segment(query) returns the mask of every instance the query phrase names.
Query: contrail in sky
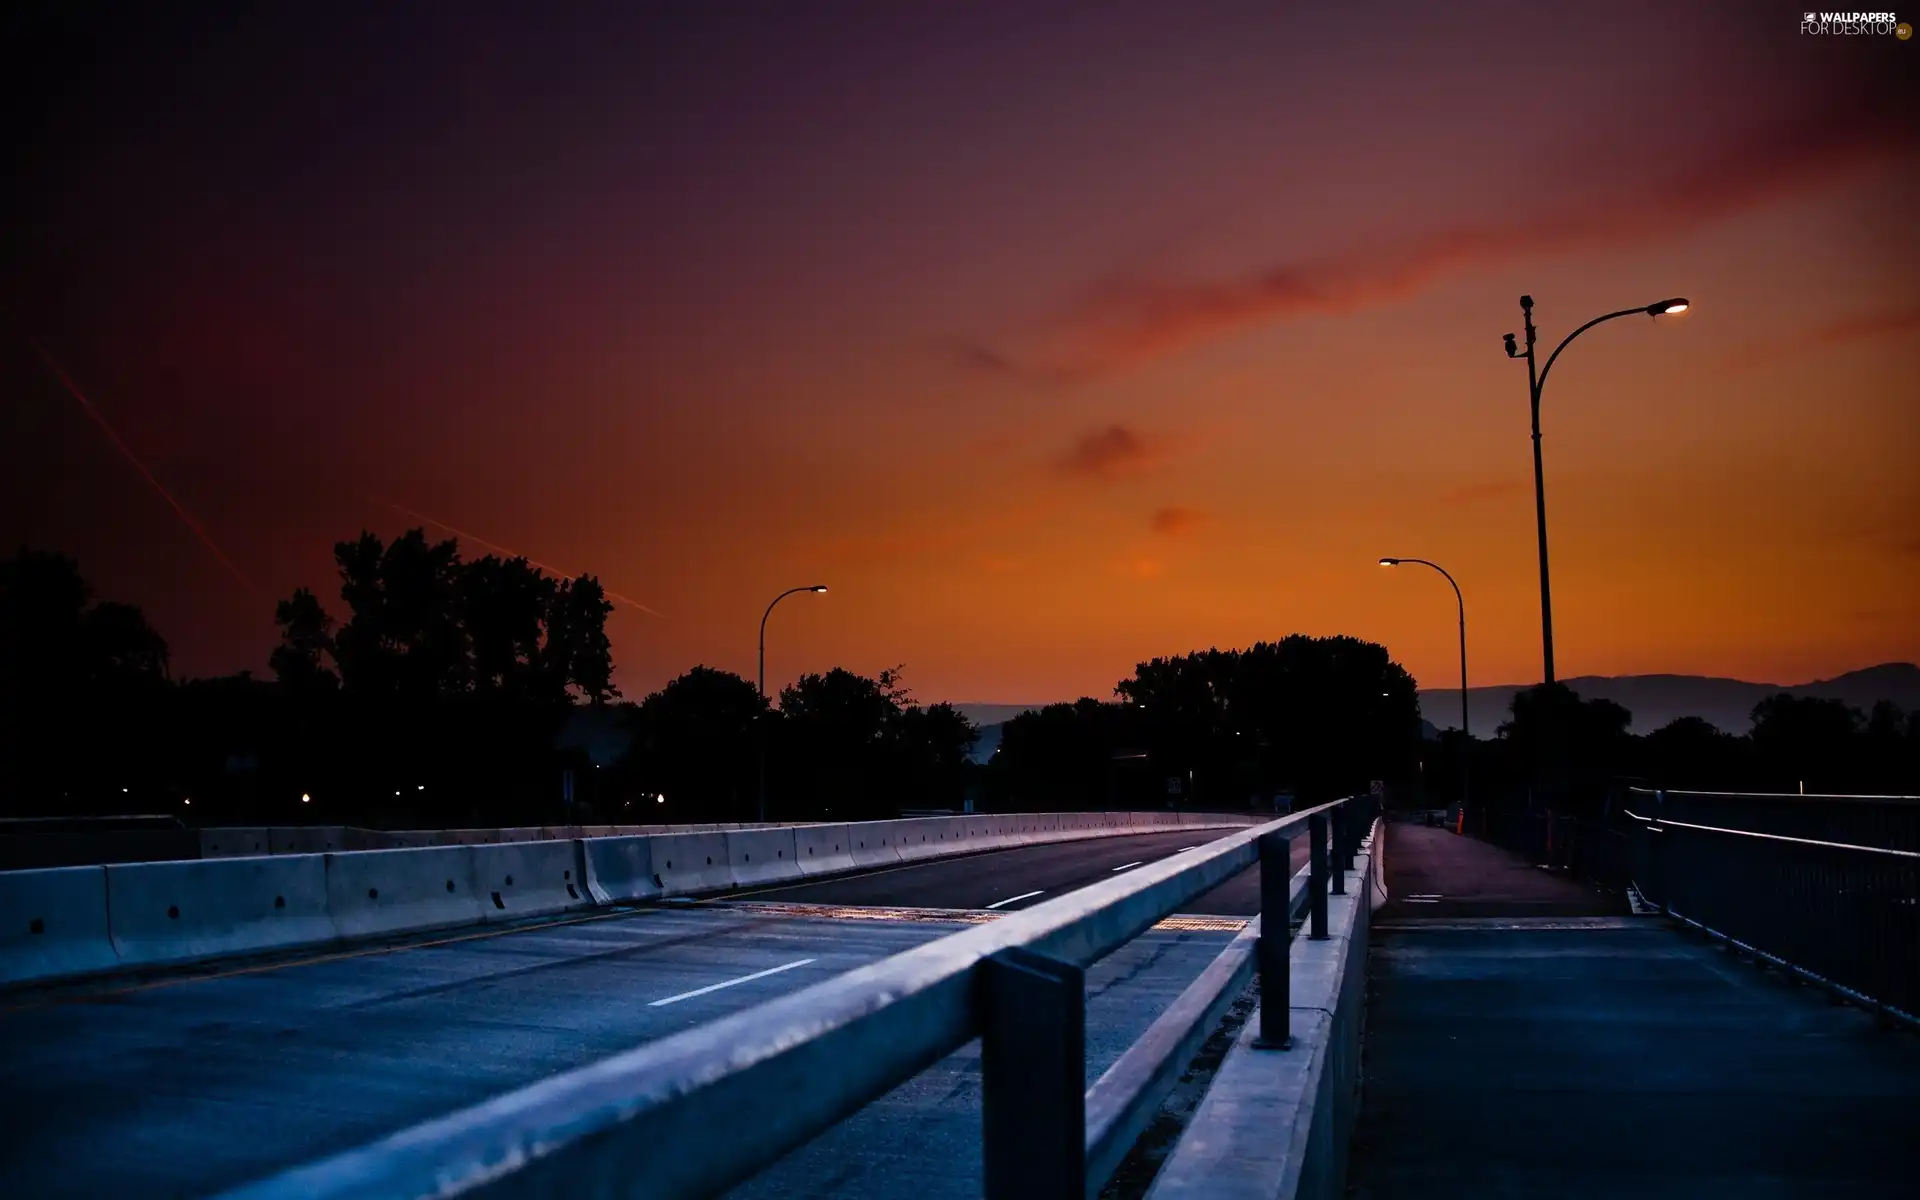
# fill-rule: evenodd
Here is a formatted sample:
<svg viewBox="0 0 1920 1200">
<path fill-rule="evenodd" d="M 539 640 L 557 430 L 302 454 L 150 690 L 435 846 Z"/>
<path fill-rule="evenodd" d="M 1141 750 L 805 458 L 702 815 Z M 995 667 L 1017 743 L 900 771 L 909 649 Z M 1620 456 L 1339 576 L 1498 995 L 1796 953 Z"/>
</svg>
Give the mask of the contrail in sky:
<svg viewBox="0 0 1920 1200">
<path fill-rule="evenodd" d="M 537 560 L 413 510 L 362 492 L 362 498 L 478 544 L 503 555 L 525 559 L 531 565 L 565 579 L 573 579 L 579 576 Z M 608 597 L 654 616 L 664 618 L 663 614 L 629 597 L 605 588 L 603 583 L 603 590 Z"/>
<path fill-rule="evenodd" d="M 46 365 L 81 406 L 86 414 L 105 434 L 120 452 L 141 474 L 220 562 L 250 591 L 258 595 L 261 591 L 220 548 L 202 526 L 164 486 L 124 442 L 69 375 L 38 340 L 30 336 L 29 340 Z"/>
</svg>

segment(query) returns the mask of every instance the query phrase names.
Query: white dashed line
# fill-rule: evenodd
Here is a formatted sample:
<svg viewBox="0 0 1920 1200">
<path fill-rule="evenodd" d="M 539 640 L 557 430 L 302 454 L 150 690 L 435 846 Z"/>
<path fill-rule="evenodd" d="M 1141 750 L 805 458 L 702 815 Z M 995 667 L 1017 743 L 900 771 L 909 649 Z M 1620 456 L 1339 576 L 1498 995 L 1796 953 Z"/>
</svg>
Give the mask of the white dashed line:
<svg viewBox="0 0 1920 1200">
<path fill-rule="evenodd" d="M 1137 861 L 1112 868 L 1112 872 L 1118 872 L 1142 865 L 1142 861 Z"/>
<path fill-rule="evenodd" d="M 1009 904 L 1043 894 L 1043 890 L 1035 890 L 1012 897 L 987 905 L 988 910 L 997 909 Z"/>
<path fill-rule="evenodd" d="M 805 958 L 782 965 L 651 1002 L 649 1007 L 662 1007 L 797 968 L 815 962 L 815 958 Z"/>
</svg>

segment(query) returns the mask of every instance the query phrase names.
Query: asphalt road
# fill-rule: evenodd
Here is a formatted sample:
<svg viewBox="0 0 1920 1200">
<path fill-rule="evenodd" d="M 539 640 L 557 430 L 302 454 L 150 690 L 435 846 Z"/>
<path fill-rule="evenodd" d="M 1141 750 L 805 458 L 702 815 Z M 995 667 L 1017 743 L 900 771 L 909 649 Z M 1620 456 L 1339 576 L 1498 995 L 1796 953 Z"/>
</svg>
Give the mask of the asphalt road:
<svg viewBox="0 0 1920 1200">
<path fill-rule="evenodd" d="M 1599 919 L 1592 928 L 1529 929 L 1541 919 L 1524 917 L 1499 927 L 1502 919 L 1411 920 L 1378 926 L 1371 946 L 1363 1097 L 1349 1187 L 1362 1200 L 1516 1197 L 1756 1200 L 1767 1197 L 1875 1198 L 1914 1195 L 1920 1162 L 1920 1046 L 1910 1034 L 1880 1030 L 1869 1013 L 1833 1004 L 1815 988 L 1798 986 L 1652 918 Z"/>
<path fill-rule="evenodd" d="M 756 900 L 816 904 L 1014 910 L 1031 906 L 1222 836 L 1229 831 L 1188 829 L 1143 835 L 1029 846 L 988 854 L 900 866 L 836 879 L 751 890 L 738 895 Z M 1258 913 L 1258 871 L 1251 869 L 1189 903 L 1182 911 L 1197 914 L 1250 916 Z M 1305 838 L 1296 838 L 1293 847 L 1293 871 L 1306 862 Z"/>
<path fill-rule="evenodd" d="M 639 907 L 108 987 L 0 997 L 0 1083 L 11 1109 L 0 1158 L 9 1196 L 200 1196 L 324 1155 L 757 1003 L 953 931 L 956 925 L 919 921 L 840 921 L 704 904 Z M 1204 841 L 1208 830 L 1028 847 L 741 896 L 753 901 L 971 908 L 1026 906 Z M 1089 971 L 1089 1077 L 1115 1058 L 1233 935 L 1223 930 L 1152 931 Z M 881 1102 L 878 1113 L 897 1112 L 901 1095 L 937 1101 L 907 1106 L 910 1127 L 932 1120 L 930 1146 L 961 1135 L 968 1092 L 939 1082 L 968 1059 L 964 1051 Z M 1256 889 L 1237 881 L 1217 890 L 1219 908 Z M 841 1194 L 879 1194 L 851 1178 Z"/>
</svg>

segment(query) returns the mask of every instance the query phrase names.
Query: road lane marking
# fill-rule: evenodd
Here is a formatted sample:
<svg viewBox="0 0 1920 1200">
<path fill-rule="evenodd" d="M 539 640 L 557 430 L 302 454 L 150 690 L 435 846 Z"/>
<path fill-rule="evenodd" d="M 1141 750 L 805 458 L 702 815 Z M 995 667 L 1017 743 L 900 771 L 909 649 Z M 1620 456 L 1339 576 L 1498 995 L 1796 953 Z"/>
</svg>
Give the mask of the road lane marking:
<svg viewBox="0 0 1920 1200">
<path fill-rule="evenodd" d="M 777 974 L 812 963 L 815 958 L 805 958 L 785 964 L 651 1002 L 648 1007 L 662 1007 Z"/>
<path fill-rule="evenodd" d="M 633 915 L 638 910 L 618 907 L 609 911 L 423 941 L 402 942 L 240 966 L 203 973 L 173 975 L 98 989 L 87 987 L 88 981 L 83 978 L 67 981 L 72 990 L 63 990 L 19 1004 L 0 1006 L 0 1014 L 48 1006 L 96 1003 L 105 998 L 193 983 L 215 981 L 294 968 L 354 959 L 505 937 L 517 934 Z M 405 937 L 398 933 L 385 936 Z"/>
<path fill-rule="evenodd" d="M 947 923 L 970 925 L 990 923 L 1008 914 L 983 910 L 902 907 L 850 906 L 823 904 L 748 902 L 721 902 L 720 907 L 761 915 L 855 921 Z M 1213 931 L 1238 932 L 1248 923 L 1244 917 L 1178 914 L 1160 920 L 1153 928 L 1162 931 Z"/>
<path fill-rule="evenodd" d="M 990 910 L 997 909 L 1009 904 L 1043 894 L 1043 890 L 1034 890 L 987 905 L 986 908 Z"/>
<path fill-rule="evenodd" d="M 1143 860 L 1124 864 L 1111 869 L 1114 873 L 1142 865 Z"/>
<path fill-rule="evenodd" d="M 907 862 L 894 866 L 870 869 L 860 868 L 850 872 L 823 875 L 815 878 L 750 889 L 731 891 L 699 903 L 710 903 L 719 900 L 805 889 L 823 884 L 864 880 L 891 873 L 912 870 L 1003 853 L 1010 853 L 1028 849 L 1048 849 L 1068 845 L 1085 845 L 1090 839 L 1070 839 L 1060 842 L 1034 843 L 988 848 L 944 857 Z M 1156 837 L 1167 831 L 1156 831 L 1149 833 L 1117 835 L 1123 837 Z M 1182 851 L 1198 848 L 1190 845 Z"/>
</svg>

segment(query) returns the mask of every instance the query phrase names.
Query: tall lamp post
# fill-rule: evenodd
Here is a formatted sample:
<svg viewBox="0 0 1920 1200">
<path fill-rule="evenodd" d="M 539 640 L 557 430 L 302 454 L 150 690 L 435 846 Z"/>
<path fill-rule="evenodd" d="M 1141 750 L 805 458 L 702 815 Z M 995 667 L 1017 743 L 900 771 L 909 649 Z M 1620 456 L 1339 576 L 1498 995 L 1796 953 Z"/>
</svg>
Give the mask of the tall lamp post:
<svg viewBox="0 0 1920 1200">
<path fill-rule="evenodd" d="M 755 716 L 759 727 L 758 746 L 758 819 L 763 823 L 766 819 L 766 727 L 765 646 L 767 621 L 776 605 L 788 596 L 801 592 L 824 593 L 828 590 L 826 585 L 811 585 L 788 589 L 777 596 L 767 606 L 760 624 L 757 689 L 762 702 L 762 710 Z"/>
<path fill-rule="evenodd" d="M 1463 813 L 1468 800 L 1469 768 L 1472 744 L 1468 716 L 1468 679 L 1464 601 L 1460 589 L 1451 574 L 1437 564 L 1425 559 L 1384 557 L 1379 560 L 1379 566 L 1390 567 L 1406 564 L 1425 565 L 1437 571 L 1445 577 L 1456 593 L 1459 632 L 1461 731 L 1465 739 L 1462 764 L 1461 803 Z"/>
<path fill-rule="evenodd" d="M 1555 682 L 1540 423 L 1539 417 L 1541 393 L 1552 366 L 1562 351 L 1579 335 L 1601 323 L 1621 317 L 1643 314 L 1654 317 L 1685 312 L 1690 306 L 1685 298 L 1673 298 L 1638 307 L 1607 313 L 1581 325 L 1559 343 L 1543 367 L 1536 370 L 1536 330 L 1532 318 L 1533 298 L 1523 295 L 1519 300 L 1523 311 L 1526 342 L 1524 356 L 1528 365 L 1531 413 L 1543 638 L 1544 683 Z M 1504 347 L 1509 358 L 1519 357 L 1515 334 L 1504 334 Z"/>
</svg>

